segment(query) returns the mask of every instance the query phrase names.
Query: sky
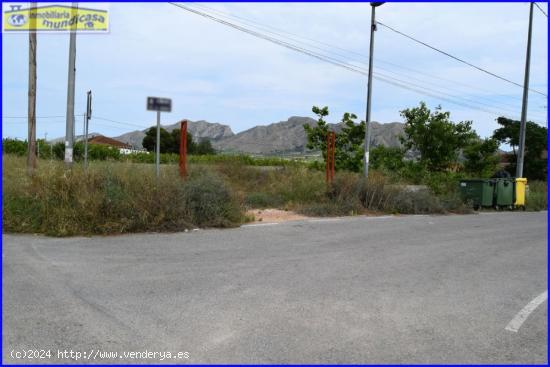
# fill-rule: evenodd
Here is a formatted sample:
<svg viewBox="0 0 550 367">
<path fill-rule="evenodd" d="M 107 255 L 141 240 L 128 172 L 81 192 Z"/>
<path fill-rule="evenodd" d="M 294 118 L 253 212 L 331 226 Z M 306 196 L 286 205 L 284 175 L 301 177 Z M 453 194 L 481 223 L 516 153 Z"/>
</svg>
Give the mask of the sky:
<svg viewBox="0 0 550 367">
<path fill-rule="evenodd" d="M 329 122 L 337 123 L 345 112 L 355 113 L 361 119 L 365 118 L 367 80 L 365 76 L 263 40 L 166 3 L 113 3 L 108 5 L 110 16 L 110 32 L 103 34 L 78 34 L 77 41 L 75 114 L 84 114 L 87 90 L 93 90 L 93 114 L 89 130 L 110 136 L 148 127 L 156 123 L 156 113 L 146 110 L 146 97 L 151 96 L 172 98 L 172 112 L 161 114 L 162 124 L 175 123 L 183 118 L 228 124 L 234 132 L 285 120 L 292 116 L 313 116 L 311 106 L 329 106 Z M 497 79 L 422 46 L 379 25 L 375 35 L 374 74 L 400 83 L 400 87 L 377 79 L 373 80 L 372 120 L 384 123 L 403 121 L 399 112 L 425 101 L 431 109 L 439 105 L 450 113 L 453 121 L 471 120 L 479 135 L 486 137 L 498 126 L 495 120 L 500 115 L 520 119 L 522 88 Z M 387 3 L 377 8 L 377 20 L 425 42 L 515 82 L 523 85 L 529 9 L 529 3 Z M 236 23 L 265 27 L 258 31 L 301 46 L 366 70 L 369 50 L 370 5 L 366 3 L 180 3 Z M 38 34 L 37 61 L 37 136 L 49 138 L 65 136 L 65 123 L 69 34 Z M 3 34 L 2 39 L 2 136 L 25 139 L 27 135 L 28 34 Z M 530 87 L 547 94 L 548 66 L 548 19 L 535 7 L 534 17 Z M 528 119 L 547 125 L 547 97 L 529 92 Z M 82 116 L 76 116 L 76 135 L 82 132 Z M 543 10 L 548 13 L 547 3 L 539 3 Z"/>
</svg>

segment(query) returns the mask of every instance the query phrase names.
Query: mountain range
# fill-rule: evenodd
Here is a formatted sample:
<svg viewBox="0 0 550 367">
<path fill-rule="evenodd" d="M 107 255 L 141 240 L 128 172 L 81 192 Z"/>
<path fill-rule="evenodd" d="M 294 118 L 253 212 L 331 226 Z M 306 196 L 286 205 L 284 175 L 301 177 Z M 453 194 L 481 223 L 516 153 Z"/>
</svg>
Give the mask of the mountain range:
<svg viewBox="0 0 550 367">
<path fill-rule="evenodd" d="M 303 126 L 307 124 L 312 126 L 317 123 L 313 118 L 294 116 L 286 120 L 263 126 L 257 126 L 235 134 L 228 125 L 217 123 L 211 123 L 203 120 L 199 121 L 188 121 L 188 132 L 192 134 L 195 140 L 206 139 L 210 140 L 215 149 L 225 152 L 260 154 L 274 154 L 305 153 L 307 140 Z M 373 146 L 382 145 L 393 147 L 400 147 L 399 136 L 403 131 L 403 124 L 396 122 L 383 124 L 376 122 L 372 122 L 371 142 Z M 131 145 L 137 148 L 142 148 L 141 144 L 146 130 L 136 130 L 112 138 Z M 171 125 L 161 126 L 168 131 L 179 128 L 179 122 Z M 329 124 L 334 131 L 340 131 L 341 124 Z"/>
</svg>

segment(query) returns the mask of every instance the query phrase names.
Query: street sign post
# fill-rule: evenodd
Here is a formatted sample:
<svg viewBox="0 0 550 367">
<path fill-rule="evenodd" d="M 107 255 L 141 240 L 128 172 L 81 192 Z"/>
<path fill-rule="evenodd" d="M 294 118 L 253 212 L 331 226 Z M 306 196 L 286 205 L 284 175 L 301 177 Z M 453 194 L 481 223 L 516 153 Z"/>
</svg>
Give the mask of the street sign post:
<svg viewBox="0 0 550 367">
<path fill-rule="evenodd" d="M 152 97 L 148 97 L 147 100 L 147 110 L 159 111 L 164 112 L 171 112 L 171 99 L 167 98 Z"/>
<path fill-rule="evenodd" d="M 160 112 L 171 112 L 171 99 L 167 98 L 153 97 L 147 97 L 147 110 L 157 111 L 157 126 L 156 149 L 156 171 L 157 179 L 160 175 Z"/>
</svg>

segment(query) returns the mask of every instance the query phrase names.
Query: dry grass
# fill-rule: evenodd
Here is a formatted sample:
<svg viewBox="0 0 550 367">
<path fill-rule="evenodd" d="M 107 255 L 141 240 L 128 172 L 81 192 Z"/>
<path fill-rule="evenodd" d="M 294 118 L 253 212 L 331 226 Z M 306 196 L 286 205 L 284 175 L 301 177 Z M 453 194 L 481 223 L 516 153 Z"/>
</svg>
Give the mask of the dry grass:
<svg viewBox="0 0 550 367">
<path fill-rule="evenodd" d="M 224 227 L 239 225 L 243 219 L 241 207 L 224 181 L 212 171 L 191 172 L 189 179 L 184 182 L 178 178 L 175 166 L 164 166 L 158 181 L 154 174 L 153 166 L 128 163 L 105 163 L 93 162 L 87 175 L 78 164 L 66 172 L 61 162 L 41 161 L 36 174 L 31 178 L 25 174 L 24 158 L 3 156 L 3 225 L 6 232 L 32 232 L 60 236 L 83 234 L 103 234 L 150 231 L 175 231 L 197 227 Z"/>
<path fill-rule="evenodd" d="M 92 162 L 87 175 L 79 164 L 66 172 L 61 161 L 40 161 L 36 175 L 31 178 L 26 175 L 24 157 L 3 155 L 3 230 L 10 232 L 44 233 L 57 236 L 89 234 L 107 234 L 150 231 L 176 231 L 197 227 L 231 227 L 252 219 L 244 213 L 251 209 L 276 208 L 313 216 L 352 215 L 368 213 L 423 213 L 468 212 L 461 200 L 452 195 L 437 197 L 429 191 L 407 192 L 379 172 L 373 170 L 368 181 L 357 173 L 337 172 L 334 182 L 329 187 L 325 184 L 323 172 L 299 164 L 277 167 L 249 166 L 237 161 L 190 164 L 188 180 L 182 181 L 178 176 L 177 164 L 161 165 L 161 177 L 157 180 L 154 173 L 154 165 L 128 162 Z"/>
</svg>

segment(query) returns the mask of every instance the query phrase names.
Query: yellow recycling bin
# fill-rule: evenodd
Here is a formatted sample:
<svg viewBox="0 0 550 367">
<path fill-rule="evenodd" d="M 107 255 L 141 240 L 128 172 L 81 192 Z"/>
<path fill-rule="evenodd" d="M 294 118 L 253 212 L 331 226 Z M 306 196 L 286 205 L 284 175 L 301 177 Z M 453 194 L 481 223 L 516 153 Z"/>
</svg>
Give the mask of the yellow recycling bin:
<svg viewBox="0 0 550 367">
<path fill-rule="evenodd" d="M 515 206 L 518 206 L 525 207 L 525 201 L 526 191 L 527 179 L 525 178 L 516 178 L 515 181 Z"/>
</svg>

